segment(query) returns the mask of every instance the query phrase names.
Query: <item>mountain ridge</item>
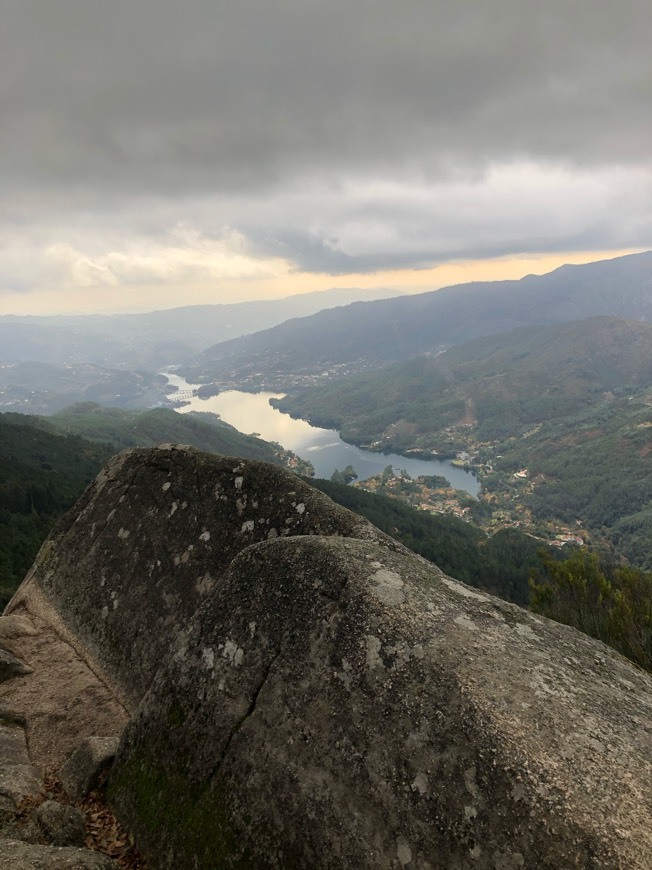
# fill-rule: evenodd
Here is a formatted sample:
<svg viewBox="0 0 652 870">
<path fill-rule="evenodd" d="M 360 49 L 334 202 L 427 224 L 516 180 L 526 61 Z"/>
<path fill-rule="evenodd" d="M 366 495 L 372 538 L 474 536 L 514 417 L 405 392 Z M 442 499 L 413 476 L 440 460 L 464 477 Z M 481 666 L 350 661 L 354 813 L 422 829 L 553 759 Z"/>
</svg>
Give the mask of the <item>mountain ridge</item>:
<svg viewBox="0 0 652 870">
<path fill-rule="evenodd" d="M 527 276 L 517 281 L 476 282 L 394 299 L 360 303 L 306 317 L 293 319 L 270 329 L 219 344 L 204 351 L 196 361 L 183 370 L 190 380 L 238 383 L 252 390 L 262 386 L 286 390 L 290 379 L 297 374 L 314 378 L 329 370 L 333 377 L 344 371 L 355 371 L 435 351 L 481 336 L 506 332 L 523 326 L 552 324 L 602 315 L 652 323 L 652 251 L 583 265 L 563 266 L 543 276 Z"/>
</svg>

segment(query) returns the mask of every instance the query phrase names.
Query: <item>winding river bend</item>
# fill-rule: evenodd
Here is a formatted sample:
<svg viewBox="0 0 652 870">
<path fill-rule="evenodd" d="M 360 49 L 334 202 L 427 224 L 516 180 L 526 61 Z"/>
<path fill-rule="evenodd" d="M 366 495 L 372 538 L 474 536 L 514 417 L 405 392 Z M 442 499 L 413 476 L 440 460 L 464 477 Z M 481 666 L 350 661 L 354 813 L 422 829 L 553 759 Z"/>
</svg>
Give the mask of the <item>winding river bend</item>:
<svg viewBox="0 0 652 870">
<path fill-rule="evenodd" d="M 431 459 L 425 460 L 394 454 L 376 453 L 348 444 L 341 439 L 337 431 L 315 427 L 302 420 L 296 420 L 269 405 L 270 398 L 283 395 L 269 392 L 251 393 L 230 390 L 206 399 L 190 395 L 184 396 L 189 403 L 177 409 L 181 412 L 201 411 L 219 414 L 222 419 L 245 434 L 255 433 L 265 440 L 276 442 L 312 463 L 317 477 L 328 479 L 337 468 L 341 470 L 352 464 L 361 481 L 380 473 L 390 464 L 396 469 L 405 469 L 413 478 L 422 475 L 439 475 L 445 477 L 455 489 L 463 490 L 476 498 L 480 489 L 480 484 L 472 473 L 451 464 L 450 460 Z M 190 384 L 175 372 L 162 372 L 179 392 L 191 391 L 200 385 Z"/>
</svg>

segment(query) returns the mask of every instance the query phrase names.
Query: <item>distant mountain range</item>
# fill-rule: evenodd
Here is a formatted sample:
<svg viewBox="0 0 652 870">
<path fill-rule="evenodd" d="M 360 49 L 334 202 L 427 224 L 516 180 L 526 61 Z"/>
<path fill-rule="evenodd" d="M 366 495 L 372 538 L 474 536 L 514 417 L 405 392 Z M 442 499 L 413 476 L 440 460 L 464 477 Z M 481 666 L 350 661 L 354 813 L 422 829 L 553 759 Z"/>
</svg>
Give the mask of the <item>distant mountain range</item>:
<svg viewBox="0 0 652 870">
<path fill-rule="evenodd" d="M 239 383 L 250 389 L 265 387 L 284 389 L 303 378 L 355 371 L 437 351 L 482 336 L 504 333 L 520 327 L 561 323 L 596 316 L 613 316 L 633 321 L 652 322 L 652 251 L 584 265 L 567 265 L 543 276 L 531 275 L 517 281 L 477 282 L 410 296 L 371 302 L 360 302 L 283 323 L 277 327 L 216 345 L 203 352 L 185 373 L 191 380 Z"/>
<path fill-rule="evenodd" d="M 165 365 L 182 362 L 215 343 L 267 328 L 293 317 L 309 315 L 326 308 L 343 305 L 362 299 L 376 299 L 399 295 L 397 291 L 387 289 L 334 288 L 325 291 L 306 293 L 280 299 L 226 304 L 189 306 L 147 313 L 115 315 L 45 316 L 0 316 L 0 363 L 41 362 L 56 365 L 91 363 L 108 367 L 155 369 Z"/>
</svg>

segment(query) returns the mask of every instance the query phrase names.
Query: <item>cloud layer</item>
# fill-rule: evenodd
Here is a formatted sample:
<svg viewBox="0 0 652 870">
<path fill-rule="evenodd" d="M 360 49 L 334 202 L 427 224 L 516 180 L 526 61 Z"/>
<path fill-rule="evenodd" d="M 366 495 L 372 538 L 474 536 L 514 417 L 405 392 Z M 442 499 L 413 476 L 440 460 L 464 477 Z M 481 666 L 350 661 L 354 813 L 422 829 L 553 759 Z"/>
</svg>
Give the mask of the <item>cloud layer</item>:
<svg viewBox="0 0 652 870">
<path fill-rule="evenodd" d="M 513 0 L 472 1 L 292 0 L 230 2 L 139 0 L 127 4 L 90 0 L 0 0 L 0 160 L 3 194 L 0 204 L 0 289 L 14 291 L 66 280 L 74 284 L 98 278 L 122 281 L 134 271 L 145 281 L 183 280 L 184 269 L 201 270 L 212 280 L 234 266 L 249 275 L 283 258 L 291 269 L 339 273 L 425 266 L 445 260 L 541 251 L 649 246 L 652 235 L 652 22 L 648 0 L 552 0 L 545 5 Z M 57 273 L 54 261 L 87 263 Z"/>
</svg>

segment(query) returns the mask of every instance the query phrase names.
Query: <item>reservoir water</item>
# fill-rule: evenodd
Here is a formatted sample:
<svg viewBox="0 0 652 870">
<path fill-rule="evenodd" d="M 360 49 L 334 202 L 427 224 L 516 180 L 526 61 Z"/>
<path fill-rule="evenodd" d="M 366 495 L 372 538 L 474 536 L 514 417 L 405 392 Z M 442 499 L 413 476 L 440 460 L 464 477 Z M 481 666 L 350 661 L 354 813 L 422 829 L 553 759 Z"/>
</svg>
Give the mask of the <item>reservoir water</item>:
<svg viewBox="0 0 652 870">
<path fill-rule="evenodd" d="M 226 422 L 245 434 L 255 433 L 265 440 L 276 442 L 314 464 L 316 477 L 329 479 L 334 471 L 352 464 L 361 481 L 380 473 L 390 464 L 397 470 L 404 468 L 413 479 L 420 475 L 439 475 L 445 477 L 455 489 L 464 490 L 476 498 L 481 486 L 472 473 L 452 465 L 450 461 L 437 459 L 425 460 L 400 455 L 373 452 L 345 443 L 336 431 L 315 427 L 302 420 L 296 420 L 269 405 L 269 398 L 279 398 L 282 394 L 262 392 L 251 393 L 229 390 L 205 400 L 191 395 L 183 396 L 189 403 L 177 409 L 181 412 L 202 411 L 218 414 Z M 171 385 L 181 392 L 191 391 L 197 387 L 173 372 L 165 371 L 165 375 Z"/>
</svg>

